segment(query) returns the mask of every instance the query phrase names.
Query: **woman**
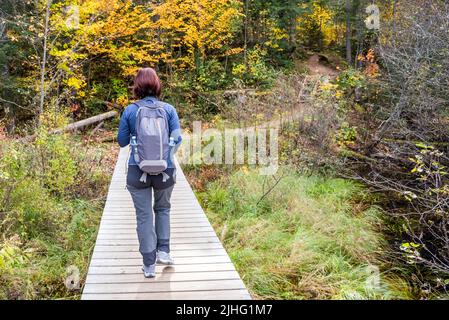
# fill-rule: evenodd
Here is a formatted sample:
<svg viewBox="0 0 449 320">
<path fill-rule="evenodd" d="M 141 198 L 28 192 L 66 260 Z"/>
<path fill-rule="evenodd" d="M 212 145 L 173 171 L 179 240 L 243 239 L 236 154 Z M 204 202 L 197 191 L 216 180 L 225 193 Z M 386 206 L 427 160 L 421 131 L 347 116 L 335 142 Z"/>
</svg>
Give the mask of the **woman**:
<svg viewBox="0 0 449 320">
<path fill-rule="evenodd" d="M 143 174 L 136 162 L 134 155 L 135 148 L 131 148 L 131 153 L 128 161 L 127 182 L 127 188 L 132 197 L 136 212 L 137 226 L 137 233 L 139 241 L 139 250 L 143 258 L 143 268 L 144 276 L 148 278 L 155 277 L 155 270 L 156 262 L 164 264 L 174 264 L 170 254 L 170 200 L 175 181 L 175 167 L 173 161 L 173 156 L 181 142 L 179 118 L 174 107 L 159 100 L 161 93 L 161 83 L 154 69 L 150 68 L 145 68 L 138 71 L 134 81 L 133 91 L 135 98 L 140 100 L 135 104 L 131 104 L 126 108 L 121 116 L 118 135 L 118 142 L 121 148 L 130 144 L 131 137 L 136 136 L 136 119 L 139 106 L 156 104 L 165 110 L 168 123 L 169 136 L 176 145 L 171 147 L 170 155 L 167 160 L 167 168 L 162 175 L 145 175 L 146 179 L 141 179 Z M 152 207 L 152 193 L 154 193 L 154 204 Z M 155 222 L 153 223 L 153 209 Z"/>
</svg>

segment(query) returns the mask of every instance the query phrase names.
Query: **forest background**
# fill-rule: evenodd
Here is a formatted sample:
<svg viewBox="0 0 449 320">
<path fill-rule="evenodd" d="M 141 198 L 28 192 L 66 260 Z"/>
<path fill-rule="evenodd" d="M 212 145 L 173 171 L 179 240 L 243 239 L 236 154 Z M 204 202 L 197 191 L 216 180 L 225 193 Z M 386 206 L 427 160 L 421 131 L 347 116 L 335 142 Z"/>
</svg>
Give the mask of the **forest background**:
<svg viewBox="0 0 449 320">
<path fill-rule="evenodd" d="M 104 121 L 74 133 L 52 134 L 53 130 L 82 119 L 112 111 L 121 112 L 133 99 L 130 88 L 135 72 L 145 66 L 156 68 L 164 84 L 162 99 L 176 106 L 186 132 L 192 129 L 192 121 L 201 120 L 205 129 L 249 126 L 286 115 L 296 115 L 280 129 L 280 159 L 283 169 L 273 177 L 261 177 L 250 166 L 185 165 L 190 181 L 250 291 L 257 298 L 294 299 L 321 298 L 435 298 L 445 296 L 449 283 L 449 191 L 448 178 L 449 2 L 444 0 L 379 1 L 357 0 L 174 0 L 154 1 L 132 0 L 0 0 L 0 297 L 12 299 L 31 298 L 78 298 L 94 243 L 109 180 L 117 152 L 114 140 L 118 120 Z M 68 289 L 66 281 L 75 278 L 80 286 Z M 253 190 L 244 197 L 237 197 L 244 190 Z"/>
</svg>

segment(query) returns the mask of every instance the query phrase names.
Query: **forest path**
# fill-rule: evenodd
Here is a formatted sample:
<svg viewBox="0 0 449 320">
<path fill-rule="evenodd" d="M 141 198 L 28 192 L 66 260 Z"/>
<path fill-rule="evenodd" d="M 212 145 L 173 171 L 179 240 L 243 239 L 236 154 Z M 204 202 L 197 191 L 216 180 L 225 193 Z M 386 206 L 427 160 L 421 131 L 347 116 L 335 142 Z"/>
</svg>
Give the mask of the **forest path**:
<svg viewBox="0 0 449 320">
<path fill-rule="evenodd" d="M 157 265 L 156 270 L 156 277 L 152 279 L 145 279 L 141 270 L 142 261 L 137 240 L 135 211 L 131 197 L 125 187 L 126 181 L 125 171 L 129 148 L 121 148 L 110 186 L 101 222 L 82 295 L 82 300 L 111 299 L 180 299 L 184 300 L 195 299 L 252 299 L 195 196 L 181 168 L 177 162 L 177 181 L 172 196 L 171 223 L 171 254 L 177 264 L 170 266 Z"/>
<path fill-rule="evenodd" d="M 339 75 L 340 71 L 326 65 L 321 62 L 322 58 L 318 55 L 314 54 L 305 62 L 308 69 L 308 73 L 305 77 L 301 85 L 302 87 L 297 100 L 304 100 L 300 101 L 299 105 L 277 116 L 276 119 L 256 124 L 256 127 L 261 128 L 275 128 L 279 129 L 286 124 L 304 118 L 304 106 L 307 102 L 308 96 L 314 93 L 325 78 L 331 80 L 335 78 Z"/>
<path fill-rule="evenodd" d="M 338 76 L 339 72 L 336 70 L 322 63 L 321 60 L 320 56 L 316 54 L 313 54 L 307 61 L 307 66 L 309 70 L 310 75 L 315 76 L 327 76 L 331 78 Z"/>
</svg>

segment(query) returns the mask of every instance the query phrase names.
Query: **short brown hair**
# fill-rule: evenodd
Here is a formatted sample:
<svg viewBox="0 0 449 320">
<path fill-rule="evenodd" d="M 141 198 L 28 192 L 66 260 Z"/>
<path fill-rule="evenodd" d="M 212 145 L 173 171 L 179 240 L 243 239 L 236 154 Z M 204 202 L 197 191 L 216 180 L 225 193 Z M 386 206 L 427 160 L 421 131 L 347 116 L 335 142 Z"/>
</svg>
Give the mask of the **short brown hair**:
<svg viewBox="0 0 449 320">
<path fill-rule="evenodd" d="M 159 97 L 161 93 L 161 83 L 159 78 L 156 72 L 153 68 L 144 68 L 140 69 L 135 77 L 133 89 L 134 96 L 139 99 L 146 98 L 144 97 L 152 96 Z"/>
</svg>

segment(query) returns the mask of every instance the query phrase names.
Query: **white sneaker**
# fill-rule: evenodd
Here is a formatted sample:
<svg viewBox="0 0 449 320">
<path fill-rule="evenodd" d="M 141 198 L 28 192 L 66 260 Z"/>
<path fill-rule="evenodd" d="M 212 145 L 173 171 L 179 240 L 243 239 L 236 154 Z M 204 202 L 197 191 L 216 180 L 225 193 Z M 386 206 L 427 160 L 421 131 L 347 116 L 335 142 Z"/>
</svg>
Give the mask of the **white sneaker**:
<svg viewBox="0 0 449 320">
<path fill-rule="evenodd" d="M 174 262 L 169 253 L 162 251 L 157 251 L 157 262 L 161 264 L 168 265 L 173 265 L 174 263 Z"/>
<path fill-rule="evenodd" d="M 143 265 L 142 270 L 144 273 L 145 278 L 154 278 L 156 275 L 155 269 L 156 267 L 156 262 L 155 264 L 148 266 Z"/>
</svg>

